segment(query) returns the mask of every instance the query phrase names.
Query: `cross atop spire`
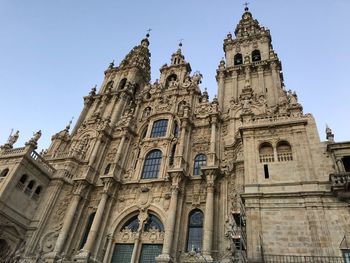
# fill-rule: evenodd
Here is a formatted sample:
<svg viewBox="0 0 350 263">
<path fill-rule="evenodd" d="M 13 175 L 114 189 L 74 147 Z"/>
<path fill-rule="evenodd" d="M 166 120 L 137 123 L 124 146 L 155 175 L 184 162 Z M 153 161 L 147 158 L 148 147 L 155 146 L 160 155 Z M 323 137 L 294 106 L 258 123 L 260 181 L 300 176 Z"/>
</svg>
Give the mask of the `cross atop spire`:
<svg viewBox="0 0 350 263">
<path fill-rule="evenodd" d="M 180 40 L 179 38 L 179 42 L 178 46 L 181 48 L 183 44 L 182 45 L 182 41 L 185 40 L 181 38 Z"/>
<path fill-rule="evenodd" d="M 245 7 L 245 9 L 243 10 L 247 11 L 250 9 L 248 8 L 249 2 L 246 2 L 243 4 Z"/>
<path fill-rule="evenodd" d="M 146 37 L 148 38 L 150 35 L 150 33 L 152 30 L 150 27 L 147 31 Z"/>
</svg>

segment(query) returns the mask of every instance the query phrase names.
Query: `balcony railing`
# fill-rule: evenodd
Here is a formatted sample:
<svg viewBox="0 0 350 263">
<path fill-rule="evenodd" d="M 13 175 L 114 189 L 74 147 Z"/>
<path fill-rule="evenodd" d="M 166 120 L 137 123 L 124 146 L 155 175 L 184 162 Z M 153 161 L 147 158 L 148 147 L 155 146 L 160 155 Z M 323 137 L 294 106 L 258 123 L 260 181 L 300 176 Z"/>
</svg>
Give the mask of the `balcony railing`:
<svg viewBox="0 0 350 263">
<path fill-rule="evenodd" d="M 284 161 L 292 161 L 293 159 L 292 153 L 277 153 L 277 157 L 279 162 Z"/>
<path fill-rule="evenodd" d="M 303 256 L 283 255 L 264 255 L 264 263 L 343 263 L 345 262 L 343 258 L 342 257 L 330 256 Z"/>
<path fill-rule="evenodd" d="M 260 159 L 260 162 L 263 163 L 270 162 L 274 162 L 274 155 L 272 154 L 261 154 L 259 155 Z"/>
<path fill-rule="evenodd" d="M 347 189 L 350 183 L 350 172 L 342 172 L 344 173 L 330 174 L 329 179 L 331 183 L 333 192 L 335 190 L 350 190 L 348 189 Z"/>
</svg>

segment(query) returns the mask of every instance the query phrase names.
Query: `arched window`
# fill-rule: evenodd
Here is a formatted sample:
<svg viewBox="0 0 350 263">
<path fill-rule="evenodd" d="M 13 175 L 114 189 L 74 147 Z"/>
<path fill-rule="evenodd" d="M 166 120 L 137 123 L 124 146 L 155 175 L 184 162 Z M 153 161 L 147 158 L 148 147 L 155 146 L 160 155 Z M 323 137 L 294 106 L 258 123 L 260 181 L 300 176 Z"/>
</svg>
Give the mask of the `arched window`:
<svg viewBox="0 0 350 263">
<path fill-rule="evenodd" d="M 152 150 L 152 151 L 148 153 L 145 159 L 143 169 L 141 178 L 144 179 L 158 178 L 160 167 L 161 162 L 162 158 L 162 152 L 159 150 Z"/>
<path fill-rule="evenodd" d="M 123 90 L 124 89 L 127 82 L 127 80 L 128 79 L 124 78 L 120 81 L 118 88 L 118 90 Z"/>
<path fill-rule="evenodd" d="M 291 161 L 293 160 L 292 151 L 290 144 L 286 141 L 279 141 L 277 145 L 277 155 L 278 161 Z"/>
<path fill-rule="evenodd" d="M 164 227 L 162 223 L 155 215 L 151 214 L 150 213 L 145 223 L 144 227 L 144 231 L 148 231 L 152 229 L 156 229 L 162 232 L 164 232 Z"/>
<path fill-rule="evenodd" d="M 179 127 L 176 121 L 174 121 L 173 134 L 176 139 L 178 136 L 179 131 Z"/>
<path fill-rule="evenodd" d="M 32 190 L 35 184 L 35 181 L 33 180 L 31 180 L 27 186 L 27 189 Z"/>
<path fill-rule="evenodd" d="M 177 76 L 176 74 L 172 74 L 167 77 L 166 82 L 165 88 L 168 88 L 172 84 L 177 81 Z"/>
<path fill-rule="evenodd" d="M 195 158 L 194 160 L 194 164 L 193 175 L 201 175 L 201 167 L 206 166 L 206 162 L 207 160 L 206 155 L 202 154 L 198 154 Z"/>
<path fill-rule="evenodd" d="M 0 176 L 1 177 L 6 177 L 9 171 L 8 167 L 7 169 L 6 167 L 5 169 L 1 171 Z"/>
<path fill-rule="evenodd" d="M 139 226 L 139 224 L 138 215 L 136 215 L 134 216 L 127 221 L 125 221 L 127 222 L 123 225 L 122 230 L 125 229 L 129 229 L 133 232 L 136 232 L 138 230 Z"/>
<path fill-rule="evenodd" d="M 110 89 L 110 91 L 113 87 L 114 81 L 110 80 L 112 81 L 109 81 L 106 85 L 106 90 Z"/>
<path fill-rule="evenodd" d="M 261 144 L 259 148 L 259 154 L 260 162 L 274 162 L 274 155 L 273 148 L 271 144 L 267 142 L 265 142 Z"/>
<path fill-rule="evenodd" d="M 160 120 L 159 120 L 155 122 L 154 122 L 151 133 L 151 137 L 153 138 L 158 137 L 162 137 L 166 135 L 168 123 L 168 120 L 164 119 Z"/>
<path fill-rule="evenodd" d="M 234 65 L 239 65 L 243 64 L 243 59 L 242 54 L 238 53 L 234 56 Z"/>
<path fill-rule="evenodd" d="M 260 61 L 261 59 L 261 55 L 259 50 L 256 50 L 252 51 L 252 60 L 253 62 Z"/>
<path fill-rule="evenodd" d="M 196 251 L 201 250 L 202 246 L 203 232 L 203 222 L 204 217 L 202 211 L 198 209 L 191 211 L 189 215 L 188 225 L 187 242 L 187 251 L 192 251 L 192 250 Z"/>
<path fill-rule="evenodd" d="M 108 174 L 110 170 L 111 166 L 111 163 L 110 163 L 108 164 L 107 165 L 105 169 L 104 174 L 104 175 Z"/>
<path fill-rule="evenodd" d="M 176 145 L 175 143 L 172 147 L 171 152 L 169 158 L 169 165 L 172 166 L 173 166 L 174 162 L 175 155 L 176 151 Z"/>
<path fill-rule="evenodd" d="M 23 184 L 25 183 L 28 177 L 25 173 L 24 176 L 23 174 L 19 182 Z"/>
<path fill-rule="evenodd" d="M 91 214 L 90 215 L 87 221 L 87 222 L 84 232 L 84 233 L 82 237 L 82 240 L 80 244 L 79 249 L 82 249 L 84 246 L 86 242 L 92 225 L 96 212 L 95 212 Z"/>
<path fill-rule="evenodd" d="M 42 186 L 38 186 L 35 191 L 36 196 L 37 195 L 41 195 L 40 194 L 42 190 Z"/>
</svg>

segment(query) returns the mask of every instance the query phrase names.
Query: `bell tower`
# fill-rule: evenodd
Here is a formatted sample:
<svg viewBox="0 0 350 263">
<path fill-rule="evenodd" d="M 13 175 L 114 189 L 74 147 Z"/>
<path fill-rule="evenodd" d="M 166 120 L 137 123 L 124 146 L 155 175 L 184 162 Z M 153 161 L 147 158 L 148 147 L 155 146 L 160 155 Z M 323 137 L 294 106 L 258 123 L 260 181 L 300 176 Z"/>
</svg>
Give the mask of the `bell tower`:
<svg viewBox="0 0 350 263">
<path fill-rule="evenodd" d="M 267 28 L 260 26 L 258 21 L 254 19 L 247 6 L 234 32 L 235 36 L 234 38 L 230 32 L 224 40 L 223 48 L 225 53 L 225 58 L 222 59 L 217 70 L 218 94 L 218 98 L 221 109 L 223 113 L 227 112 L 231 104 L 243 102 L 247 97 L 256 97 L 262 101 L 266 99 L 266 107 L 276 107 L 283 96 L 285 99 L 287 95 L 283 91 L 283 79 L 281 63 L 273 49 L 270 32 Z"/>
</svg>

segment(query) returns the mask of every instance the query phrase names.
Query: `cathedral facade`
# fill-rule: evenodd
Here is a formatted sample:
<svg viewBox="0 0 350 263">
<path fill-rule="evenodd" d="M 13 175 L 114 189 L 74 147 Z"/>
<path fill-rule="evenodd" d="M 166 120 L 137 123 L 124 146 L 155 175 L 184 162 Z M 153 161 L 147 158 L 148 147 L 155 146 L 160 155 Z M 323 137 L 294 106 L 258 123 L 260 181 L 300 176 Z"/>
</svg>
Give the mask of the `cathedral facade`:
<svg viewBox="0 0 350 263">
<path fill-rule="evenodd" d="M 171 56 L 170 63 L 161 67 L 159 80 L 151 84 L 150 66 L 149 35 L 131 50 L 117 67 L 112 62 L 104 73 L 104 80 L 98 90 L 95 86 L 84 99 L 84 107 L 73 129 L 68 126 L 53 136 L 50 147 L 40 154 L 35 151 L 41 132 L 37 132 L 23 147 L 14 147 L 19 132 L 12 134 L 0 150 L 0 262 L 89 262 L 112 263 L 161 262 L 348 262 L 350 253 L 350 186 L 350 142 L 336 143 L 330 127 L 326 131 L 326 142 L 320 141 L 315 122 L 311 114 L 305 114 L 295 92 L 285 90 L 281 63 L 272 46 L 270 31 L 258 24 L 247 7 L 232 36 L 228 34 L 223 43 L 225 59 L 221 60 L 217 69 L 218 96 L 210 101 L 207 92 L 200 89 L 202 75 L 198 72 L 193 73 L 180 48 Z"/>
</svg>

